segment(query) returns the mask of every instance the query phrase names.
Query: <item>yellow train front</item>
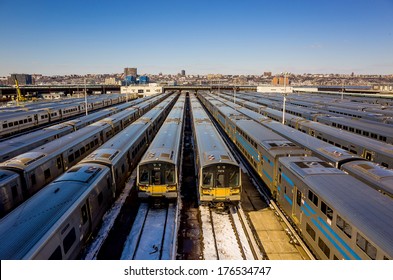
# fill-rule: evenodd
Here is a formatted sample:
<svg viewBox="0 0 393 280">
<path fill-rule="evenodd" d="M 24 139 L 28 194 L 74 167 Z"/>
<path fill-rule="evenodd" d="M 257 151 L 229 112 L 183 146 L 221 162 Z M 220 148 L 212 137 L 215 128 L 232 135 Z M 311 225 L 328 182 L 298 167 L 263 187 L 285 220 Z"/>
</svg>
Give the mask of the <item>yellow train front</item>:
<svg viewBox="0 0 393 280">
<path fill-rule="evenodd" d="M 163 197 L 173 199 L 178 198 L 179 170 L 180 158 L 182 143 L 182 137 L 185 100 L 185 95 L 181 94 L 165 121 L 138 165 L 137 170 L 137 174 L 138 198 Z"/>
<path fill-rule="evenodd" d="M 240 201 L 241 193 L 241 173 L 240 168 L 229 149 L 224 142 L 203 108 L 201 106 L 198 100 L 193 95 L 190 99 L 191 103 L 192 119 L 194 138 L 194 143 L 196 150 L 196 168 L 197 172 L 199 200 L 201 204 L 213 204 L 217 206 L 225 204 L 236 204 Z"/>
</svg>

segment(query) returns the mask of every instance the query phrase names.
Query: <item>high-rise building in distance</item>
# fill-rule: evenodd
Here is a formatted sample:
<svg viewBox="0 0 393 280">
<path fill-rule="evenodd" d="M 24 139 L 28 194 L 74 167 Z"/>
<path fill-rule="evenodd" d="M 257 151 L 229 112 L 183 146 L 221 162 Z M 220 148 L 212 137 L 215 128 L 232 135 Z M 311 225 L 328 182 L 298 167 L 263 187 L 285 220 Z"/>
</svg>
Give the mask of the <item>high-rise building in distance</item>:
<svg viewBox="0 0 393 280">
<path fill-rule="evenodd" d="M 136 78 L 137 76 L 137 68 L 124 68 L 124 72 L 125 76 L 132 76 Z"/>
<path fill-rule="evenodd" d="M 9 82 L 7 82 L 11 85 L 14 85 L 15 83 L 15 79 L 17 79 L 19 85 L 29 85 L 33 84 L 33 82 L 32 75 L 28 74 L 11 74 L 11 75 L 9 78 Z"/>
<path fill-rule="evenodd" d="M 186 75 L 185 70 L 181 70 L 181 75 L 184 76 Z"/>
</svg>

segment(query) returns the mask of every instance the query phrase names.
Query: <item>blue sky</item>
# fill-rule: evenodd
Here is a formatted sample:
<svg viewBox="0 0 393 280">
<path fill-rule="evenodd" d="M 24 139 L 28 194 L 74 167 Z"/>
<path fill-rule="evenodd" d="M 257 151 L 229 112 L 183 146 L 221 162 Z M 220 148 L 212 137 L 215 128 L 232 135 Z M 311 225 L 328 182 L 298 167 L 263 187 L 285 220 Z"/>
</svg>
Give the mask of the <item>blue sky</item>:
<svg viewBox="0 0 393 280">
<path fill-rule="evenodd" d="M 261 74 L 265 71 L 303 73 L 328 73 L 393 74 L 393 0 L 290 0 L 274 1 L 256 0 L 230 1 L 212 0 L 184 1 L 80 0 L 0 0 L 1 41 L 0 46 L 0 77 L 13 73 L 40 73 L 46 75 L 100 73 L 121 73 L 124 67 L 137 67 L 140 74 L 147 73 L 156 74 L 160 72 L 174 75 L 184 68 L 187 74 L 206 74 L 211 73 L 234 74 Z"/>
</svg>

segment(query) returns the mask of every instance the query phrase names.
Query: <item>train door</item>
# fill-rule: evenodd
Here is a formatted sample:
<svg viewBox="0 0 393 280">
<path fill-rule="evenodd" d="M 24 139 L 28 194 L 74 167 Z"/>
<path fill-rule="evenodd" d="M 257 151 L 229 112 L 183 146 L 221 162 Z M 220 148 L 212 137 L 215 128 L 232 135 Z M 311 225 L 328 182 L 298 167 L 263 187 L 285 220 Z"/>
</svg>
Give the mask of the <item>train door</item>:
<svg viewBox="0 0 393 280">
<path fill-rule="evenodd" d="M 85 204 L 83 204 L 80 210 L 80 233 L 81 239 L 85 239 L 86 240 L 88 238 L 92 231 L 92 225 L 90 212 L 89 201 L 90 200 L 86 199 Z M 86 233 L 86 237 L 85 235 Z"/>
<path fill-rule="evenodd" d="M 364 149 L 363 157 L 368 160 L 372 161 L 374 159 L 373 154 L 371 151 L 365 150 Z"/>
<path fill-rule="evenodd" d="M 292 206 L 292 215 L 293 219 L 297 224 L 301 224 L 302 212 L 301 213 L 302 198 L 302 194 L 300 190 L 295 186 L 293 189 L 293 194 L 294 198 Z"/>
</svg>

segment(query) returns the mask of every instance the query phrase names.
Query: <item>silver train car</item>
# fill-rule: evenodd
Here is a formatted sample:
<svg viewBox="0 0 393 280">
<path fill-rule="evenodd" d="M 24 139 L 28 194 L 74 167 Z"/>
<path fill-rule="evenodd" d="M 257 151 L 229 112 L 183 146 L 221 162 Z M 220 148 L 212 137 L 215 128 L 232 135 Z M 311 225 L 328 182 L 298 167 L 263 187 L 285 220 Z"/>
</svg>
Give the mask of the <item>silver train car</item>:
<svg viewBox="0 0 393 280">
<path fill-rule="evenodd" d="M 100 224 L 102 216 L 109 207 L 113 199 L 111 187 L 111 173 L 109 168 L 101 165 L 91 164 L 79 164 L 57 179 L 22 205 L 0 220 L 0 237 L 2 241 L 0 245 L 0 256 L 2 260 L 10 259 L 14 260 L 21 259 L 47 259 L 51 260 L 70 259 L 76 259 L 82 247 L 88 240 L 96 227 Z"/>
<path fill-rule="evenodd" d="M 103 216 L 110 206 L 114 198 L 124 186 L 128 175 L 132 172 L 158 129 L 173 105 L 176 96 L 172 96 L 158 105 L 109 141 L 91 154 L 84 160 L 70 169 L 42 190 L 0 220 L 0 237 L 2 241 L 0 245 L 0 259 L 77 259 L 82 249 L 90 239 L 101 222 Z"/>
<path fill-rule="evenodd" d="M 51 105 L 51 107 L 34 109 L 34 107 L 40 106 L 36 104 L 32 104 L 30 108 L 24 108 L 28 111 L 6 112 L 0 112 L 0 138 L 15 134 L 27 130 L 56 121 L 66 119 L 81 114 L 85 113 L 85 103 L 83 99 L 74 99 L 74 103 L 56 104 Z M 125 101 L 125 96 L 117 95 L 105 95 L 97 97 L 89 97 L 88 106 L 88 110 L 94 110 L 98 109 Z"/>
<path fill-rule="evenodd" d="M 194 143 L 196 150 L 196 161 L 198 193 L 200 203 L 205 204 L 213 204 L 214 206 L 221 207 L 225 206 L 225 203 L 231 203 L 236 204 L 240 201 L 242 189 L 241 182 L 241 171 L 239 166 L 229 149 L 225 144 L 203 108 L 195 96 L 190 96 L 193 132 L 194 132 Z"/>
<path fill-rule="evenodd" d="M 143 156 L 137 167 L 137 177 L 138 197 L 143 199 L 155 197 L 164 197 L 170 199 L 175 199 L 178 197 L 180 172 L 182 141 L 182 136 L 184 120 L 185 100 L 185 94 L 182 94 L 179 98 L 164 122 L 156 136 Z"/>
<path fill-rule="evenodd" d="M 1 193 L 7 193 L 6 197 L 0 197 L 0 202 L 4 201 L 5 204 L 0 207 L 6 210 L 6 212 L 0 212 L 0 216 L 2 216 L 46 185 L 89 154 L 128 125 L 134 120 L 138 118 L 140 113 L 144 113 L 161 100 L 165 96 L 163 95 L 130 108 L 81 129 L 75 132 L 55 140 L 33 150 L 15 157 L 0 164 L 0 170 L 8 170 L 17 173 L 20 177 L 21 186 L 13 190 L 7 185 L 0 185 Z M 22 189 L 22 196 L 18 195 L 10 195 L 17 190 Z M 20 200 L 21 196 L 24 199 Z"/>
<path fill-rule="evenodd" d="M 363 183 L 315 157 L 282 157 L 279 161 L 278 193 L 277 200 L 281 207 L 297 226 L 306 242 L 319 259 L 372 260 L 382 260 L 393 259 L 393 200 L 375 191 Z"/>
</svg>

